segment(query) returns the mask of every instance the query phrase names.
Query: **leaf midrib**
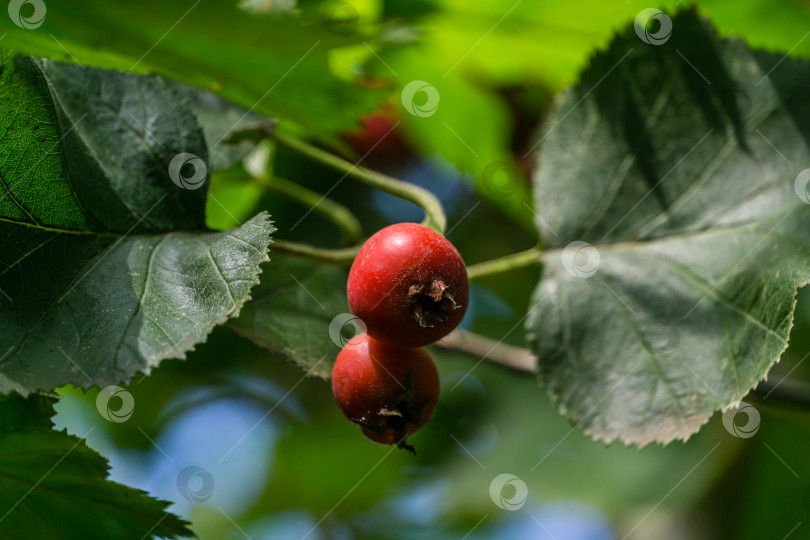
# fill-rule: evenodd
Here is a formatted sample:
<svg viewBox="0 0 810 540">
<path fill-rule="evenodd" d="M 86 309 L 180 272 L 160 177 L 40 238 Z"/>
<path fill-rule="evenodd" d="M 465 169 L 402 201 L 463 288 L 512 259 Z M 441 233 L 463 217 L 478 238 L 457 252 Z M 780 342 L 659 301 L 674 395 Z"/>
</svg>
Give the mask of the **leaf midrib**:
<svg viewBox="0 0 810 540">
<path fill-rule="evenodd" d="M 62 234 L 68 234 L 99 237 L 116 237 L 125 235 L 124 233 L 106 232 L 101 231 L 79 230 L 65 229 L 26 222 L 24 221 L 20 221 L 0 216 L 0 222 L 7 223 L 18 226 L 23 226 L 47 232 L 52 232 Z"/>
<path fill-rule="evenodd" d="M 718 285 L 714 285 L 704 277 L 694 272 L 688 267 L 682 263 L 668 256 L 652 252 L 651 256 L 667 266 L 680 276 L 688 283 L 696 287 L 706 293 L 706 296 L 710 297 L 746 319 L 779 340 L 782 345 L 787 345 L 787 338 L 781 335 L 775 330 L 771 328 L 752 314 L 725 297 L 717 291 L 717 287 L 722 280 L 718 281 Z"/>
<path fill-rule="evenodd" d="M 594 274 L 608 291 L 608 295 L 612 300 L 621 314 L 621 317 L 636 337 L 644 350 L 657 380 L 663 383 L 678 416 L 679 422 L 686 420 L 687 416 L 674 389 L 670 380 L 666 377 L 666 373 L 653 349 L 647 341 L 640 327 L 636 315 L 630 311 L 629 307 L 618 297 L 618 293 L 614 292 L 613 288 L 609 286 L 604 278 L 598 274 Z"/>
<path fill-rule="evenodd" d="M 216 232 L 206 228 L 194 229 L 176 229 L 157 231 L 140 231 L 134 234 L 124 232 L 102 231 L 77 230 L 52 227 L 32 224 L 27 222 L 15 220 L 0 216 L 0 223 L 7 223 L 18 226 L 24 226 L 30 228 L 47 232 L 52 232 L 60 234 L 67 234 L 83 236 L 88 236 L 100 238 L 116 238 L 132 236 L 143 237 L 155 237 L 173 233 L 198 234 L 203 233 Z"/>
</svg>

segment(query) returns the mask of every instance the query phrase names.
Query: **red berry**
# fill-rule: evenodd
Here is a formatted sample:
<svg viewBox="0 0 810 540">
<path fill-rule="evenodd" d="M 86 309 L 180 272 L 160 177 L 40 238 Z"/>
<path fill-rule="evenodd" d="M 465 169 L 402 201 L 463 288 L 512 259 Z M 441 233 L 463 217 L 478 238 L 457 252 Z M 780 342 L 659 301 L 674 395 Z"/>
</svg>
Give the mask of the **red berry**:
<svg viewBox="0 0 810 540">
<path fill-rule="evenodd" d="M 435 342 L 455 329 L 463 318 L 468 303 L 469 285 L 465 266 L 459 254 L 450 242 L 427 227 L 413 223 L 401 223 L 386 227 L 369 238 L 359 252 L 350 270 L 347 288 L 348 299 L 351 312 L 363 321 L 370 336 L 389 345 L 406 348 L 420 347 Z"/>
<path fill-rule="evenodd" d="M 359 126 L 349 129 L 342 134 L 345 141 L 354 149 L 356 153 L 371 164 L 387 165 L 408 159 L 412 153 L 402 136 L 396 111 L 390 103 L 384 101 L 382 109 L 376 110 L 359 118 Z"/>
<path fill-rule="evenodd" d="M 404 349 L 391 347 L 377 341 L 363 333 L 353 337 L 339 353 L 332 371 L 332 388 L 336 401 L 347 418 L 358 424 L 366 436 L 373 441 L 384 444 L 397 444 L 402 448 L 413 450 L 406 442 L 406 438 L 420 429 L 431 417 L 437 404 L 439 391 L 439 377 L 434 361 L 424 349 Z"/>
</svg>

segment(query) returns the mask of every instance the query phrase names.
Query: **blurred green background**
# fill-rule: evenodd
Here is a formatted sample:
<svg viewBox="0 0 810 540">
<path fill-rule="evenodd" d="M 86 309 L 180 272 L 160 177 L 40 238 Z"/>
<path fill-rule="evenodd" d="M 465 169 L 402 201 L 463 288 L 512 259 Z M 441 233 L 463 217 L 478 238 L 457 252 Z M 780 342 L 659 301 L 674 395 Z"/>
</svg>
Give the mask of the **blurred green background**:
<svg viewBox="0 0 810 540">
<path fill-rule="evenodd" d="M 745 398 L 760 412 L 760 428 L 752 438 L 735 438 L 723 427 L 719 413 L 691 441 L 641 449 L 595 443 L 561 416 L 532 376 L 515 373 L 463 354 L 432 348 L 442 376 L 442 394 L 435 418 L 413 440 L 417 457 L 369 442 L 339 413 L 326 381 L 308 377 L 282 357 L 255 346 L 220 327 L 184 361 L 166 361 L 148 377 L 139 377 L 127 387 L 136 401 L 133 417 L 121 424 L 106 422 L 95 409 L 96 393 L 63 388 L 55 423 L 80 436 L 94 426 L 87 443 L 111 460 L 111 478 L 171 501 L 201 538 L 380 538 L 719 539 L 810 538 L 810 418 L 805 410 L 762 393 Z M 161 74 L 214 91 L 259 114 L 279 118 L 351 159 L 365 155 L 373 144 L 361 142 L 360 114 L 384 110 L 380 135 L 394 131 L 365 158 L 370 165 L 430 189 L 443 201 L 449 218 L 448 236 L 469 264 L 525 249 L 536 243 L 529 193 L 533 138 L 557 92 L 572 83 L 591 55 L 647 6 L 623 1 L 466 1 L 450 0 L 322 2 L 215 1 L 167 3 L 151 0 L 137 3 L 89 1 L 67 8 L 49 3 L 47 23 L 38 33 L 3 26 L 4 46 L 84 64 Z M 225 173 L 213 176 L 207 217 L 211 228 L 226 228 L 264 208 L 272 214 L 282 238 L 329 246 L 339 246 L 339 232 L 319 215 L 277 193 Z M 807 57 L 810 53 L 810 2 L 795 0 L 739 2 L 712 0 L 696 4 L 726 34 L 742 36 L 755 46 Z M 392 222 L 421 220 L 419 210 L 278 148 L 273 165 L 275 172 L 350 207 L 369 233 Z M 540 273 L 535 268 L 475 281 L 464 328 L 516 345 L 524 345 L 521 321 Z M 810 380 L 810 294 L 801 292 L 790 346 L 769 380 Z M 441 108 L 428 119 L 400 113 L 399 90 L 412 79 L 430 81 L 441 94 Z M 499 507 L 489 490 L 493 479 L 504 472 L 515 476 L 529 488 L 525 504 L 514 511 Z M 297 272 L 288 260 L 272 254 L 263 272 Z M 204 469 L 185 490 L 177 477 L 189 465 Z M 512 164 L 500 178 L 486 172 L 497 161 Z M 500 495 L 509 500 L 516 489 L 507 485 Z M 314 298 L 335 292 L 313 289 Z M 661 2 L 663 10 L 682 2 Z"/>
</svg>

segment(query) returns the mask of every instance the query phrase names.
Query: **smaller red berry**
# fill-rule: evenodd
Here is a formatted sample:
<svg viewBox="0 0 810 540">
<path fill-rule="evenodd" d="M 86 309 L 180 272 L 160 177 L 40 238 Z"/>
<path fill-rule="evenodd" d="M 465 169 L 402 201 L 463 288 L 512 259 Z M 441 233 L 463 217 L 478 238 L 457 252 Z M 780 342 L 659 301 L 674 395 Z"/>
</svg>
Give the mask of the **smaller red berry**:
<svg viewBox="0 0 810 540">
<path fill-rule="evenodd" d="M 384 102 L 382 108 L 360 117 L 358 126 L 343 132 L 342 137 L 363 159 L 371 164 L 388 164 L 405 162 L 412 156 L 412 152 L 409 148 L 402 135 L 402 131 L 399 127 L 400 122 L 395 109 L 390 103 Z"/>
<path fill-rule="evenodd" d="M 370 237 L 361 248 L 350 270 L 347 286 L 347 294 L 351 312 L 365 323 L 368 334 L 377 340 L 393 346 L 407 348 L 420 347 L 437 341 L 455 329 L 463 318 L 468 303 L 469 287 L 465 265 L 458 252 L 448 240 L 427 227 L 414 223 L 400 223 L 382 229 Z"/>
<path fill-rule="evenodd" d="M 439 391 L 439 377 L 434 361 L 424 349 L 406 349 L 391 347 L 377 341 L 364 333 L 353 337 L 338 355 L 332 371 L 332 389 L 336 401 L 346 417 L 360 426 L 363 433 L 371 440 L 383 444 L 394 444 L 413 452 L 413 448 L 406 443 L 407 437 L 420 429 L 431 417 L 437 404 Z"/>
</svg>

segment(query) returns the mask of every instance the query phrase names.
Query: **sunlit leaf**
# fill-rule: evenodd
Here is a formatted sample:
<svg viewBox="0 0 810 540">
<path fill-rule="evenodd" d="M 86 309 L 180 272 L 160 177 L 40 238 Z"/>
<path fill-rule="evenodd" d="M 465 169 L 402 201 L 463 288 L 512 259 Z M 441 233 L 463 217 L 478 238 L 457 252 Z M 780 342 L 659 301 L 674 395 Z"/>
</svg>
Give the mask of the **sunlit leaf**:
<svg viewBox="0 0 810 540">
<path fill-rule="evenodd" d="M 534 181 L 539 230 L 548 249 L 543 256 L 544 270 L 527 328 L 540 359 L 541 377 L 563 412 L 595 438 L 641 444 L 689 438 L 714 412 L 744 397 L 767 373 L 786 347 L 798 288 L 810 279 L 810 207 L 807 194 L 810 109 L 804 93 L 810 80 L 810 63 L 750 49 L 740 40 L 718 38 L 691 10 L 674 17 L 671 36 L 660 45 L 645 43 L 632 29 L 615 40 L 607 51 L 596 55 L 578 84 L 560 99 L 541 139 L 540 166 Z"/>
</svg>

